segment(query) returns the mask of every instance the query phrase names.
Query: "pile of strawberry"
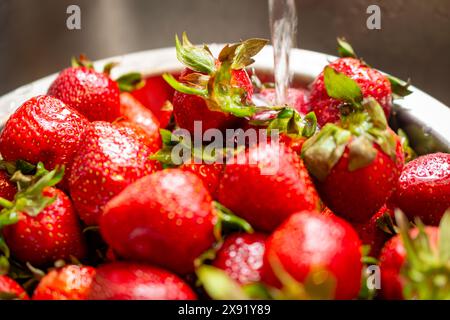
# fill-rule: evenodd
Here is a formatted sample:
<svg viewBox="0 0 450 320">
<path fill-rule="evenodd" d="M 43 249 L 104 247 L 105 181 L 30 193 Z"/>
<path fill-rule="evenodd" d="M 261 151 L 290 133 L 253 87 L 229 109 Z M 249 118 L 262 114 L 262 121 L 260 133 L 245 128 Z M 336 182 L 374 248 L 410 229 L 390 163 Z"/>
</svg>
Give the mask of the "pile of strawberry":
<svg viewBox="0 0 450 320">
<path fill-rule="evenodd" d="M 274 89 L 245 70 L 267 41 L 252 39 L 224 47 L 216 59 L 207 46 L 193 46 L 184 33 L 182 41 L 176 38 L 177 57 L 187 68 L 179 75 L 164 74 L 143 80 L 135 72 L 113 80 L 108 73 L 115 64 L 108 64 L 101 73 L 84 57 L 73 60 L 73 66 L 62 71 L 51 85 L 47 93 L 24 102 L 8 120 L 0 134 L 0 204 L 3 208 L 0 213 L 0 299 L 276 299 L 450 299 L 450 213 L 445 213 L 450 206 L 450 154 L 438 153 L 416 157 L 402 132 L 396 133 L 387 125 L 394 99 L 409 94 L 406 83 L 378 72 L 356 56 L 348 43 L 339 38 L 340 58 L 330 63 L 311 85 L 310 90 L 289 88 L 287 106 L 274 106 Z M 183 128 L 194 134 L 194 121 L 201 121 L 203 132 L 211 128 L 225 130 L 230 128 L 279 130 L 280 140 L 253 144 L 214 155 L 228 161 L 207 161 L 202 147 L 193 149 L 191 160 L 176 164 L 169 158 L 174 146 L 174 129 Z M 367 285 L 371 270 L 378 270 L 382 288 L 377 290 Z M 264 102 L 264 106 L 255 106 L 255 97 Z M 244 156 L 244 163 L 228 160 Z"/>
</svg>

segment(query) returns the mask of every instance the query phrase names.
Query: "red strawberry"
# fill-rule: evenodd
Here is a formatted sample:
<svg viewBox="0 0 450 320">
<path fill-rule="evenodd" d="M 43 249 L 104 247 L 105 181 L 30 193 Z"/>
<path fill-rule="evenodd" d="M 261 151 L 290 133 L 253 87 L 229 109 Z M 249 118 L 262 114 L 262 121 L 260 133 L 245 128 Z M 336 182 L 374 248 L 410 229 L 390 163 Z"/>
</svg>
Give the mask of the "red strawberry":
<svg viewBox="0 0 450 320">
<path fill-rule="evenodd" d="M 88 266 L 68 265 L 58 269 L 52 270 L 41 279 L 33 294 L 32 300 L 86 300 L 95 274 L 95 268 Z"/>
<path fill-rule="evenodd" d="M 173 97 L 174 93 L 174 89 L 164 80 L 162 76 L 159 75 L 146 78 L 144 86 L 138 89 L 131 92 L 132 95 L 154 114 L 159 121 L 162 128 L 165 128 L 169 123 L 172 111 L 164 107 L 167 101 L 172 102 Z"/>
<path fill-rule="evenodd" d="M 9 277 L 5 275 L 0 275 L 0 300 L 11 299 L 15 299 L 28 300 L 29 298 L 27 294 L 21 286 L 15 281 Z"/>
<path fill-rule="evenodd" d="M 194 174 L 177 169 L 167 169 L 155 173 L 139 180 L 129 186 L 107 204 L 100 222 L 100 230 L 105 241 L 122 257 L 156 264 L 182 274 L 194 271 L 193 261 L 214 243 L 214 226 L 218 219 L 209 193 L 200 179 Z"/>
<path fill-rule="evenodd" d="M 15 184 L 10 180 L 10 177 L 6 171 L 0 170 L 0 197 L 5 199 L 8 200 L 12 200 L 17 192 L 17 188 Z"/>
<path fill-rule="evenodd" d="M 281 134 L 279 138 L 280 143 L 286 144 L 287 147 L 293 150 L 296 154 L 301 155 L 301 151 L 303 146 L 303 144 L 306 140 L 306 138 L 292 138 L 285 134 Z"/>
<path fill-rule="evenodd" d="M 370 249 L 369 256 L 378 257 L 385 243 L 395 232 L 390 224 L 394 216 L 394 210 L 385 204 L 381 209 L 366 222 L 357 224 L 356 222 L 353 226 L 357 232 L 363 244 L 370 245 Z"/>
<path fill-rule="evenodd" d="M 311 108 L 308 99 L 308 91 L 304 89 L 298 88 L 289 88 L 287 92 L 287 104 L 289 105 L 302 114 L 306 114 L 305 115 L 311 111 Z M 265 88 L 260 91 L 259 95 L 270 105 L 276 105 L 276 93 L 275 89 L 271 88 Z"/>
<path fill-rule="evenodd" d="M 210 51 L 206 46 L 202 48 L 193 46 L 184 33 L 182 44 L 176 36 L 177 57 L 187 67 L 180 76 L 179 82 L 171 75 L 165 73 L 164 78 L 176 91 L 173 100 L 174 115 L 177 124 L 182 128 L 187 129 L 192 135 L 194 131 L 194 122 L 199 121 L 202 126 L 202 133 L 208 129 L 213 128 L 224 130 L 228 128 L 235 128 L 241 124 L 240 118 L 252 115 L 255 111 L 251 101 L 253 91 L 253 87 L 250 79 L 244 68 L 254 61 L 250 58 L 260 51 L 267 41 L 259 39 L 252 39 L 233 45 L 224 47 L 217 61 L 212 55 Z"/>
<path fill-rule="evenodd" d="M 391 85 L 387 77 L 378 71 L 369 67 L 359 60 L 352 58 L 341 58 L 329 64 L 329 66 L 338 72 L 344 74 L 357 82 L 363 94 L 364 98 L 371 97 L 375 99 L 382 107 L 387 118 L 389 118 L 392 105 L 392 92 Z M 331 97 L 327 92 L 324 78 L 324 71 L 316 79 L 312 85 L 311 92 L 309 99 L 310 104 L 317 117 L 318 123 L 322 126 L 328 123 L 335 123 L 339 121 L 340 117 L 340 107 L 346 103 L 342 100 Z"/>
<path fill-rule="evenodd" d="M 401 170 L 401 160 L 397 163 L 393 162 L 390 157 L 383 152 L 378 146 L 374 146 L 377 154 L 374 160 L 368 165 L 353 171 L 348 169 L 351 157 L 349 155 L 351 151 L 347 146 L 343 155 L 325 179 L 316 183 L 317 189 L 322 200 L 337 214 L 353 222 L 367 222 L 373 214 L 377 212 L 390 196 L 395 188 L 395 182 L 399 175 Z M 400 144 L 398 142 L 396 154 L 397 159 L 402 159 L 402 152 Z"/>
<path fill-rule="evenodd" d="M 204 163 L 192 163 L 188 162 L 178 167 L 182 170 L 187 172 L 191 172 L 195 174 L 202 179 L 205 186 L 210 193 L 213 198 L 217 198 L 217 193 L 220 180 L 222 176 L 223 171 L 224 167 L 223 164 L 217 163 L 208 164 Z"/>
<path fill-rule="evenodd" d="M 150 145 L 154 145 L 158 150 L 161 146 L 161 139 L 159 131 L 160 127 L 159 122 L 150 110 L 146 108 L 137 100 L 129 93 L 125 92 L 120 94 L 121 109 L 121 113 L 124 118 L 129 121 L 141 127 L 147 134 L 149 138 Z"/>
<path fill-rule="evenodd" d="M 156 151 L 160 150 L 162 143 L 160 135 L 156 136 L 155 135 L 151 136 L 140 126 L 135 123 L 125 120 L 121 120 L 114 123 L 116 127 L 124 128 L 133 131 L 138 140 L 149 148 L 152 153 L 156 152 Z"/>
<path fill-rule="evenodd" d="M 332 79 L 331 83 L 340 90 L 332 89 L 341 94 L 342 92 L 357 93 L 347 100 L 362 101 L 355 104 L 353 111 L 343 117 L 339 125 L 329 123 L 318 133 L 303 144 L 302 156 L 309 171 L 315 179 L 317 189 L 326 206 L 330 208 L 333 212 L 353 222 L 363 223 L 369 220 L 386 202 L 394 190 L 404 162 L 404 157 L 400 139 L 389 128 L 383 112 L 379 104 L 373 99 L 362 100 L 361 92 L 355 82 L 341 74 L 336 73 L 331 69 L 326 69 L 327 75 Z"/>
<path fill-rule="evenodd" d="M 175 275 L 161 269 L 146 265 L 142 265 L 133 263 L 117 262 L 108 264 L 98 267 L 89 295 L 89 300 L 195 300 L 196 296 L 190 287 L 182 280 Z"/>
<path fill-rule="evenodd" d="M 25 160 L 35 164 L 42 161 L 47 169 L 53 169 L 57 165 L 63 165 L 69 167 L 73 159 L 74 154 L 78 148 L 81 135 L 88 124 L 87 119 L 76 111 L 59 100 L 49 96 L 37 96 L 26 101 L 8 120 L 0 136 L 0 152 L 5 160 L 9 161 L 18 160 Z M 66 170 L 66 176 L 71 174 Z"/>
<path fill-rule="evenodd" d="M 39 180 L 17 193 L 13 202 L 8 203 L 3 200 L 2 205 L 6 207 L 1 211 L 2 219 L 3 234 L 13 256 L 20 261 L 39 266 L 49 264 L 59 259 L 68 259 L 72 256 L 81 259 L 85 253 L 85 245 L 79 222 L 70 200 L 63 192 L 50 186 L 59 182 L 62 177 L 63 171 L 56 169 L 39 178 Z M 17 213 L 17 218 L 10 214 Z"/>
<path fill-rule="evenodd" d="M 279 268 L 300 282 L 305 282 L 313 272 L 326 271 L 335 284 L 334 298 L 339 299 L 352 299 L 357 297 L 360 287 L 362 267 L 360 248 L 361 244 L 357 234 L 347 222 L 335 216 L 325 216 L 313 211 L 304 211 L 292 215 L 279 227 L 273 233 L 266 242 L 266 251 L 264 257 L 264 265 L 263 280 L 271 285 L 280 286 L 275 276 Z M 274 270 L 274 274 L 269 265 Z"/>
<path fill-rule="evenodd" d="M 251 148 L 245 153 L 244 160 L 239 163 L 239 154 L 233 164 L 228 163 L 225 168 L 224 174 L 219 187 L 219 201 L 237 215 L 243 217 L 255 228 L 270 232 L 280 224 L 291 214 L 300 210 L 315 210 L 318 205 L 318 197 L 307 171 L 297 154 L 283 144 L 272 142 L 267 144 L 259 144 Z"/>
<path fill-rule="evenodd" d="M 261 276 L 263 265 L 263 256 L 264 254 L 266 235 L 258 233 L 248 234 L 241 234 L 239 233 L 228 236 L 217 253 L 213 263 L 215 267 L 225 270 L 230 277 L 242 284 L 246 284 L 258 282 L 261 280 Z"/>
<path fill-rule="evenodd" d="M 405 280 L 402 277 L 401 272 L 402 268 L 407 260 L 407 254 L 402 240 L 401 235 L 397 235 L 388 241 L 383 248 L 379 259 L 381 271 L 381 294 L 382 298 L 392 300 L 400 300 L 404 299 L 403 290 Z M 427 227 L 426 232 L 431 242 L 432 246 L 436 247 L 438 242 L 438 227 Z M 410 231 L 413 239 L 417 237 L 419 233 L 418 229 L 414 229 Z"/>
<path fill-rule="evenodd" d="M 120 117 L 119 85 L 110 78 L 108 74 L 95 71 L 94 69 L 83 66 L 80 67 L 71 67 L 66 69 L 61 72 L 51 85 L 48 91 L 48 94 L 56 97 L 77 110 L 91 121 L 113 121 Z"/>
<path fill-rule="evenodd" d="M 446 209 L 450 207 L 450 154 L 436 153 L 419 157 L 405 165 L 404 169 L 400 176 L 397 189 L 392 200 L 411 220 L 418 216 L 425 224 L 432 225 L 437 225 Z"/>
<path fill-rule="evenodd" d="M 127 186 L 138 179 L 153 172 L 159 168 L 159 163 L 148 158 L 153 152 L 137 133 L 129 127 L 99 121 L 93 122 L 87 127 L 78 151 L 74 159 L 70 179 L 70 193 L 76 208 L 84 222 L 90 225 L 98 224 L 99 218 L 103 211 L 103 206 L 113 197 L 119 193 Z"/>
</svg>

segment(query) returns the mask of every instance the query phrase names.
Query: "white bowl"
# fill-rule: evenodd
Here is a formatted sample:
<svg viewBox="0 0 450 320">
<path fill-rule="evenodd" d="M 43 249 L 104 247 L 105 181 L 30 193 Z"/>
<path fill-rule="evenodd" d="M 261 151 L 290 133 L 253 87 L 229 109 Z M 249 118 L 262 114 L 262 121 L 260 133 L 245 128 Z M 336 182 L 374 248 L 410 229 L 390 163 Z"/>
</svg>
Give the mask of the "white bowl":
<svg viewBox="0 0 450 320">
<path fill-rule="evenodd" d="M 450 109 L 440 102 L 417 88 L 411 87 L 412 94 L 401 100 L 396 101 L 391 124 L 395 127 L 400 127 L 405 130 L 410 137 L 411 143 L 418 153 L 421 154 L 439 151 L 450 152 Z M 169 72 L 176 72 L 182 70 L 182 65 L 176 58 L 175 49 L 171 47 L 134 53 L 105 59 L 96 62 L 95 67 L 101 69 L 105 63 L 112 61 L 120 62 L 119 66 L 113 69 L 112 76 L 132 71 L 139 71 L 147 76 Z M 337 57 L 307 50 L 294 49 L 292 52 L 291 65 L 295 78 L 305 84 L 310 83 L 322 70 L 327 63 Z M 25 101 L 34 96 L 46 93 L 49 86 L 56 76 L 54 74 L 18 88 L 0 98 L 0 127 L 4 124 L 11 113 Z M 255 69 L 267 72 L 273 70 L 272 46 L 267 46 L 256 56 Z M 212 52 L 218 52 L 223 45 L 211 44 Z"/>
</svg>

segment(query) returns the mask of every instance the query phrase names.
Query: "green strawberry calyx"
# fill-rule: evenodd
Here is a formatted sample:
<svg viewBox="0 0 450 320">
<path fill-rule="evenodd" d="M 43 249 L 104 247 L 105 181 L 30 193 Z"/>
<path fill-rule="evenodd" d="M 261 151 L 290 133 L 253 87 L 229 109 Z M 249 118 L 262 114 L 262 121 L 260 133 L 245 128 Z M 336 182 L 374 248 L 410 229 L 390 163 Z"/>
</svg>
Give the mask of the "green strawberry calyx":
<svg viewBox="0 0 450 320">
<path fill-rule="evenodd" d="M 409 138 L 405 131 L 401 129 L 398 129 L 397 134 L 399 136 L 402 146 L 405 158 L 405 163 L 407 163 L 417 158 L 417 154 L 410 145 Z"/>
<path fill-rule="evenodd" d="M 145 80 L 143 78 L 141 73 L 137 72 L 129 72 L 115 79 L 121 92 L 131 92 L 138 89 L 142 88 L 145 84 Z"/>
<path fill-rule="evenodd" d="M 272 130 L 278 130 L 278 132 L 286 135 L 293 139 L 305 138 L 309 138 L 316 132 L 317 126 L 317 119 L 314 112 L 309 113 L 303 117 L 297 110 L 289 106 L 279 107 L 279 110 L 275 112 L 275 116 L 270 117 L 267 119 L 259 119 L 256 117 L 248 122 L 249 124 L 257 126 L 266 127 L 269 133 Z M 276 107 L 268 107 L 267 111 L 273 113 L 276 109 Z M 264 114 L 263 112 L 257 115 L 260 117 Z"/>
<path fill-rule="evenodd" d="M 71 59 L 71 65 L 73 68 L 77 68 L 82 67 L 90 69 L 94 69 L 94 66 L 92 61 L 84 54 L 80 54 L 78 57 L 74 56 Z"/>
<path fill-rule="evenodd" d="M 361 103 L 361 110 L 351 112 L 347 115 L 343 115 L 339 124 L 327 123 L 320 131 L 305 142 L 302 149 L 302 157 L 309 171 L 320 181 L 324 181 L 333 168 L 342 157 L 347 147 L 349 154 L 348 170 L 351 172 L 368 166 L 374 161 L 379 151 L 375 146 L 378 146 L 381 151 L 390 157 L 393 162 L 397 161 L 396 151 L 397 141 L 396 135 L 389 128 L 383 110 L 376 100 L 372 98 L 366 98 Z"/>
<path fill-rule="evenodd" d="M 150 156 L 150 160 L 155 160 L 160 162 L 164 168 L 170 168 L 177 167 L 185 163 L 203 163 L 210 164 L 220 162 L 225 162 L 229 158 L 244 150 L 244 146 L 233 148 L 226 147 L 210 149 L 204 146 L 195 146 L 189 138 L 166 129 L 160 129 L 160 133 L 162 140 L 162 148 Z M 173 156 L 174 148 L 181 149 L 178 147 L 182 147 L 183 151 L 189 152 L 188 157 L 179 159 L 179 162 L 175 162 Z"/>
<path fill-rule="evenodd" d="M 401 211 L 397 210 L 395 214 L 402 242 L 406 252 L 406 258 L 401 270 L 401 274 L 403 281 L 403 294 L 406 299 L 435 300 L 446 300 L 450 299 L 450 208 L 443 216 L 440 222 L 438 233 L 438 244 L 432 243 L 423 223 L 418 218 L 415 222 L 418 232 L 416 237 L 412 236 L 410 230 L 410 223 Z"/>
<path fill-rule="evenodd" d="M 342 37 L 338 37 L 337 40 L 338 46 L 337 50 L 340 57 L 349 57 L 358 59 L 358 58 L 353 48 L 349 42 L 344 38 Z"/>
<path fill-rule="evenodd" d="M 36 167 L 36 172 L 34 176 L 25 175 L 20 171 L 16 171 L 11 177 L 11 181 L 16 182 L 17 183 L 18 191 L 12 201 L 2 198 L 0 198 L 0 204 L 3 208 L 0 212 L 0 228 L 13 223 L 17 222 L 18 213 L 24 213 L 31 216 L 36 216 L 45 208 L 52 203 L 56 199 L 53 197 L 47 197 L 43 195 L 43 190 L 48 187 L 54 186 L 62 180 L 64 173 L 64 167 L 57 166 L 55 169 L 49 172 L 44 167 L 41 162 Z"/>
<path fill-rule="evenodd" d="M 230 210 L 218 202 L 213 200 L 213 205 L 216 213 L 218 217 L 218 220 L 214 227 L 214 231 L 216 239 L 219 243 L 223 240 L 223 234 L 227 233 L 231 230 L 238 231 L 243 231 L 247 233 L 253 233 L 254 231 L 253 227 L 245 219 L 241 218 L 236 215 Z"/>
<path fill-rule="evenodd" d="M 254 62 L 253 57 L 266 45 L 268 41 L 263 39 L 250 39 L 234 44 L 225 46 L 220 53 L 217 62 L 207 45 L 199 47 L 192 44 L 185 33 L 183 33 L 181 43 L 177 35 L 175 39 L 177 56 L 178 60 L 194 72 L 176 80 L 173 75 L 167 73 L 163 75 L 164 79 L 176 90 L 182 93 L 196 95 L 202 97 L 206 102 L 209 109 L 231 114 L 238 117 L 249 117 L 255 113 L 256 109 L 248 99 L 246 91 L 233 83 L 232 75 L 232 71 L 243 69 Z"/>
<path fill-rule="evenodd" d="M 18 191 L 12 201 L 0 197 L 0 204 L 3 208 L 0 212 L 0 270 L 9 270 L 9 263 L 8 261 L 10 254 L 9 250 L 1 234 L 1 230 L 5 227 L 17 223 L 19 218 L 19 213 L 23 213 L 33 217 L 36 216 L 55 201 L 56 197 L 48 197 L 43 195 L 44 189 L 55 185 L 62 180 L 64 173 L 64 166 L 58 167 L 49 172 L 45 169 L 42 163 L 38 163 L 35 168 L 35 175 L 27 175 L 19 170 L 13 173 L 10 179 L 17 184 Z"/>
</svg>

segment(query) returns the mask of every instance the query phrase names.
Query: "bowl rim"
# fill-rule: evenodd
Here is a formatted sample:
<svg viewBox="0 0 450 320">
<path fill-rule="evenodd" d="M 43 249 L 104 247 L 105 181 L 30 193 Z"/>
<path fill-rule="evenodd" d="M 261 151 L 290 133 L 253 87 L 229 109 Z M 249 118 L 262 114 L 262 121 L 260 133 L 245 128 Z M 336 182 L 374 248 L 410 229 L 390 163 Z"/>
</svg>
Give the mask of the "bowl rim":
<svg viewBox="0 0 450 320">
<path fill-rule="evenodd" d="M 436 136 L 450 147 L 450 108 L 418 88 L 411 86 L 412 94 L 396 102 L 397 107 L 424 125 L 424 132 Z M 96 61 L 93 65 L 100 70 L 106 63 L 113 61 L 119 62 L 118 66 L 112 70 L 112 78 L 130 71 L 139 71 L 145 76 L 150 76 L 160 74 L 164 72 L 179 72 L 184 68 L 177 59 L 174 47 L 162 48 L 142 51 L 110 57 Z M 59 73 L 54 73 L 18 88 L 0 97 L 0 127 L 2 127 L 10 115 L 25 101 L 34 96 L 46 93 L 49 86 Z M 323 70 L 324 66 L 338 57 L 319 52 L 294 48 L 291 52 L 291 58 L 290 63 L 294 76 L 305 83 L 310 83 Z M 268 71 L 273 70 L 273 47 L 268 44 L 255 58 L 255 62 L 252 66 L 257 70 Z M 219 52 L 224 44 L 211 44 L 210 47 L 213 52 Z"/>
</svg>

